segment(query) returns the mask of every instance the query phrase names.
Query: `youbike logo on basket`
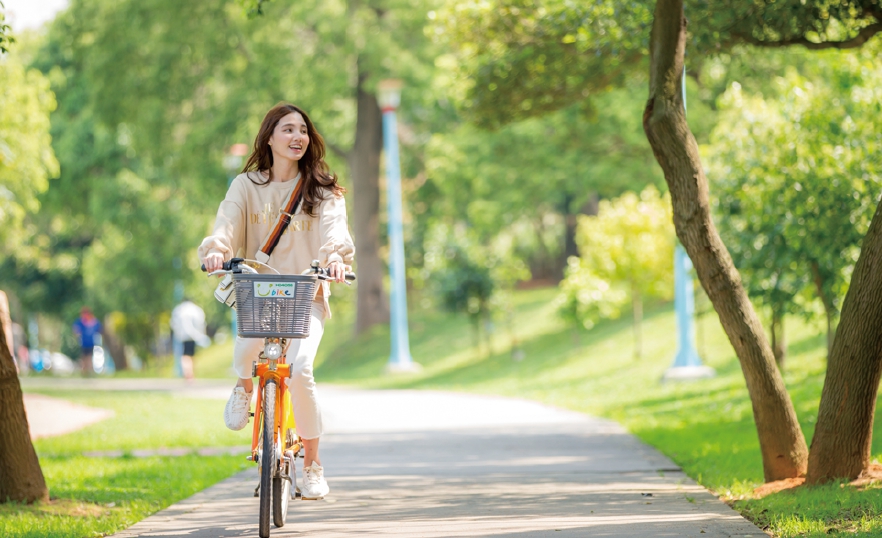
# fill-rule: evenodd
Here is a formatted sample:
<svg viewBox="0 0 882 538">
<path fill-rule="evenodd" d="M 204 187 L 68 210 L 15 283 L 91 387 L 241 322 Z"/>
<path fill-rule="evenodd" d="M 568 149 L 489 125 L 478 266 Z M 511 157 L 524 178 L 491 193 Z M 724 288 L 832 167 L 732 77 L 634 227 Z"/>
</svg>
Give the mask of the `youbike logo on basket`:
<svg viewBox="0 0 882 538">
<path fill-rule="evenodd" d="M 293 299 L 295 297 L 296 283 L 292 282 L 276 282 L 256 281 L 254 284 L 254 295 L 260 297 L 283 298 L 289 298 Z"/>
</svg>

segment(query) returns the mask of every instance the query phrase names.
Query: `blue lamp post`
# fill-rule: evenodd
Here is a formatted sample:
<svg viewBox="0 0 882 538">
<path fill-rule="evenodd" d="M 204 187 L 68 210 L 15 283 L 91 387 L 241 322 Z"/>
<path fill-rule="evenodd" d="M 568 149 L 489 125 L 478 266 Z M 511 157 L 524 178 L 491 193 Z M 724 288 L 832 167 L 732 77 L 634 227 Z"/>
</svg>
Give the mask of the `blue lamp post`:
<svg viewBox="0 0 882 538">
<path fill-rule="evenodd" d="M 716 374 L 713 368 L 703 365 L 695 347 L 694 314 L 694 295 L 693 282 L 690 272 L 694 267 L 684 248 L 678 243 L 675 248 L 674 259 L 675 305 L 678 340 L 678 350 L 674 360 L 674 364 L 664 374 L 663 380 L 682 380 L 712 377 Z M 686 74 L 684 68 L 682 84 L 684 113 L 686 108 Z"/>
<path fill-rule="evenodd" d="M 400 165 L 399 157 L 396 110 L 400 103 L 401 90 L 403 85 L 400 80 L 388 79 L 380 81 L 378 88 L 378 99 L 382 112 L 385 165 L 387 181 L 387 197 L 388 231 L 390 257 L 389 261 L 391 282 L 391 351 L 387 370 L 391 372 L 407 372 L 419 370 L 419 366 L 412 359 L 409 347 L 402 217 Z"/>
</svg>

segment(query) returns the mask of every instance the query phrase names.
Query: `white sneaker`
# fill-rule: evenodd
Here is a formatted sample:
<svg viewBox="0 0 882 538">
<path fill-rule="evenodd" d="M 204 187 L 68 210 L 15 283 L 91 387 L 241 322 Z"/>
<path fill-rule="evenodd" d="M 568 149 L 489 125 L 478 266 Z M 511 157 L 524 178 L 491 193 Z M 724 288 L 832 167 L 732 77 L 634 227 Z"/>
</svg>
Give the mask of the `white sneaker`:
<svg viewBox="0 0 882 538">
<path fill-rule="evenodd" d="M 241 387 L 235 387 L 225 407 L 224 418 L 227 428 L 236 431 L 243 429 L 248 424 L 250 413 L 250 406 L 252 394 Z"/>
<path fill-rule="evenodd" d="M 310 467 L 304 467 L 304 483 L 301 489 L 301 498 L 305 500 L 316 500 L 321 499 L 329 493 L 329 487 L 323 476 L 323 467 L 314 462 Z"/>
</svg>

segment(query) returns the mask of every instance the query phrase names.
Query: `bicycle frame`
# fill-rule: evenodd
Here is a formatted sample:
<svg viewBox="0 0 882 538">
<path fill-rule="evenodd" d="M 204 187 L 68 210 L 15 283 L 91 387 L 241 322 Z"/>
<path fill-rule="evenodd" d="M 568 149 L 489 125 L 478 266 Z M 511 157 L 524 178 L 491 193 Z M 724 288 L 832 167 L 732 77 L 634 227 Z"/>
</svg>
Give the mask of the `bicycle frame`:
<svg viewBox="0 0 882 538">
<path fill-rule="evenodd" d="M 261 358 L 253 364 L 252 371 L 253 377 L 259 377 L 259 382 L 257 388 L 257 403 L 255 407 L 252 440 L 252 461 L 258 462 L 261 431 L 261 422 L 263 411 L 263 393 L 266 382 L 271 379 L 276 381 L 277 387 L 274 417 L 275 417 L 274 432 L 274 446 L 281 447 L 280 463 L 289 451 L 296 455 L 300 450 L 302 444 L 298 436 L 293 445 L 286 446 L 287 439 L 281 440 L 279 435 L 288 429 L 294 430 L 295 424 L 291 410 L 290 394 L 287 385 L 287 381 L 290 376 L 290 367 L 286 362 L 286 356 L 284 353 L 277 361 Z M 284 339 L 268 339 L 269 340 L 281 340 L 284 349 Z"/>
</svg>

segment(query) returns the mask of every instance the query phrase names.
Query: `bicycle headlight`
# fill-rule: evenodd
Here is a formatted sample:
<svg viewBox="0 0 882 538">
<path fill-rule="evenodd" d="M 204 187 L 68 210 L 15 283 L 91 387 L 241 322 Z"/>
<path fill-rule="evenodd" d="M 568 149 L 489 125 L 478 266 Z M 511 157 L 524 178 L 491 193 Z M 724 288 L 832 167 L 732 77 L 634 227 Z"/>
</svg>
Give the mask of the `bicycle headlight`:
<svg viewBox="0 0 882 538">
<path fill-rule="evenodd" d="M 272 360 L 277 360 L 281 357 L 282 353 L 282 346 L 278 343 L 273 342 L 266 345 L 264 350 L 264 354 L 267 359 Z"/>
</svg>

